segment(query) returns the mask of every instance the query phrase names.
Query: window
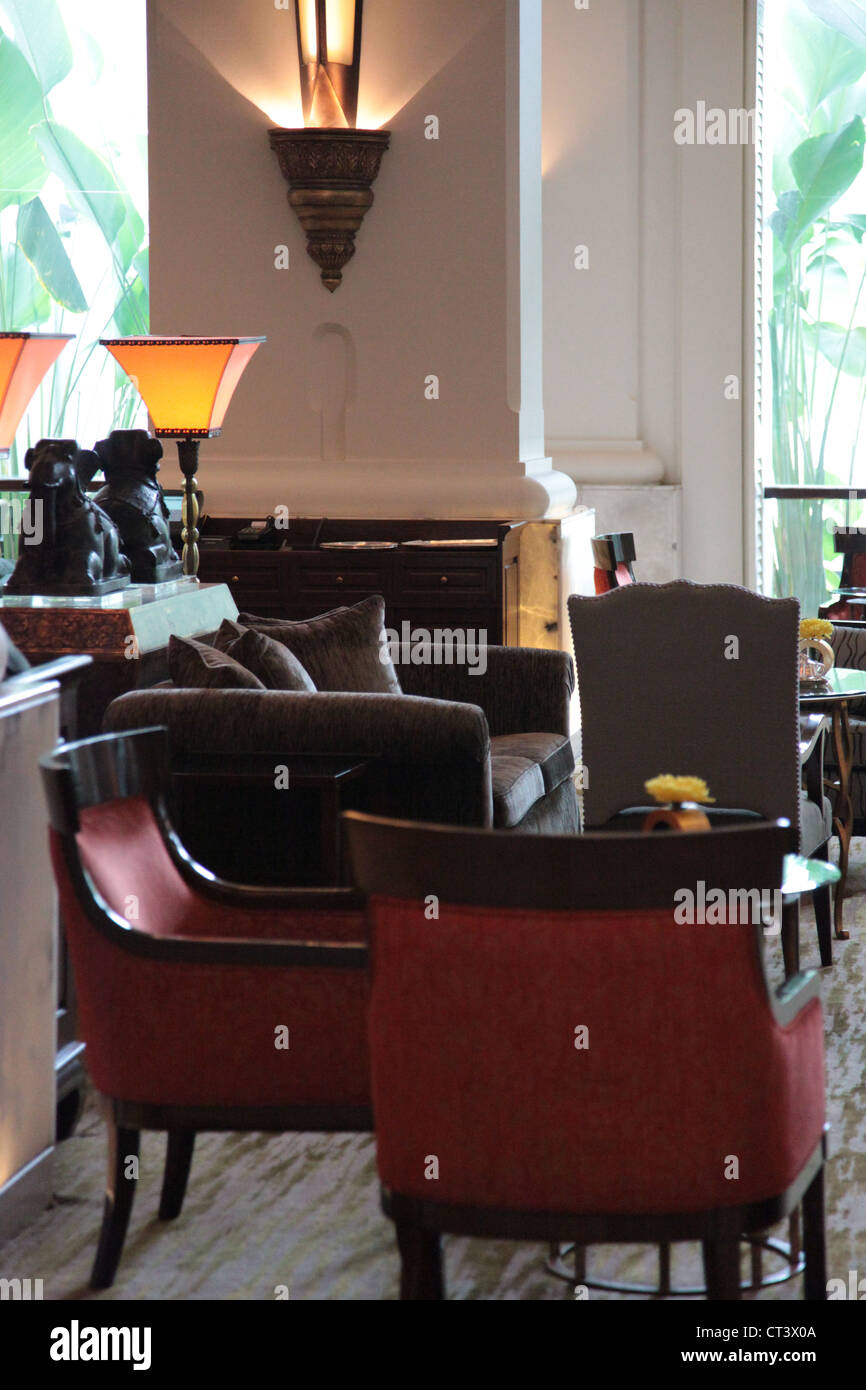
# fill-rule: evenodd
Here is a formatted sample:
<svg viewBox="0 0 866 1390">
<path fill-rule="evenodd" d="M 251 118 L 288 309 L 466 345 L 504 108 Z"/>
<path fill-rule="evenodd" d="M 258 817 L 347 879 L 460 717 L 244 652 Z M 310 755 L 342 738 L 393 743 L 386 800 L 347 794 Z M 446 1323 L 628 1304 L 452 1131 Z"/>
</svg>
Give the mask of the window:
<svg viewBox="0 0 866 1390">
<path fill-rule="evenodd" d="M 761 8 L 758 53 L 758 86 L 763 137 L 758 159 L 758 362 L 756 454 L 765 510 L 759 518 L 760 570 L 768 593 L 797 595 L 805 615 L 816 613 L 842 567 L 833 545 L 833 525 L 859 525 L 866 521 L 860 490 L 866 498 L 866 177 L 864 166 L 866 88 L 866 11 L 859 0 L 772 0 Z"/>
<path fill-rule="evenodd" d="M 21 426 L 7 471 L 21 477 L 23 449 L 42 436 L 75 438 L 86 448 L 113 429 L 145 425 L 147 413 L 134 387 L 96 340 L 101 336 L 148 332 L 147 104 L 146 99 L 146 0 L 0 0 L 0 329 L 75 333 L 40 388 Z"/>
</svg>

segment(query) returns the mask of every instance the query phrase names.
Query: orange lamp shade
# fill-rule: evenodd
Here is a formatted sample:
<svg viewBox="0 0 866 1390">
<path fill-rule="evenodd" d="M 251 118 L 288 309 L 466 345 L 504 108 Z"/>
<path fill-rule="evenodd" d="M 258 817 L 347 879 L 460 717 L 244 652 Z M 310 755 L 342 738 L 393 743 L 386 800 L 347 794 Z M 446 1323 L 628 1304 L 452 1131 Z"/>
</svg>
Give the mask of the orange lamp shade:
<svg viewBox="0 0 866 1390">
<path fill-rule="evenodd" d="M 147 406 L 156 435 L 181 438 L 209 437 L 220 434 L 225 413 L 240 378 L 252 356 L 265 338 L 141 338 L 99 339 L 132 380 Z"/>
<path fill-rule="evenodd" d="M 0 455 L 6 455 L 11 447 L 20 421 L 42 379 L 73 335 L 0 332 Z"/>
</svg>

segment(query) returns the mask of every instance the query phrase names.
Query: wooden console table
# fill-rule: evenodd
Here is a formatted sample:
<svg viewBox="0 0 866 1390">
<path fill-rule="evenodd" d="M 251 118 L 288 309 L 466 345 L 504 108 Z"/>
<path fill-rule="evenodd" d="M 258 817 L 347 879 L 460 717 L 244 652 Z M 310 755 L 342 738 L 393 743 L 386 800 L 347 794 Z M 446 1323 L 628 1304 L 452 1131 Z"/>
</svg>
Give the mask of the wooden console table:
<svg viewBox="0 0 866 1390">
<path fill-rule="evenodd" d="M 486 631 L 489 645 L 520 645 L 571 649 L 565 602 L 570 591 L 591 591 L 591 514 L 584 511 L 558 521 L 353 519 L 291 518 L 282 548 L 231 549 L 231 537 L 250 522 L 248 517 L 207 517 L 202 524 L 200 578 L 226 584 L 241 611 L 299 621 L 379 593 L 386 599 L 386 626 L 400 633 L 404 622 L 428 630 L 455 628 Z M 330 543 L 389 542 L 389 549 L 329 549 Z M 590 588 L 583 586 L 581 568 L 585 568 Z"/>
<path fill-rule="evenodd" d="M 386 602 L 386 625 L 399 631 L 404 621 L 429 630 L 452 627 L 486 629 L 491 645 L 509 640 L 508 630 L 516 624 L 516 581 L 521 524 L 486 520 L 446 522 L 292 518 L 282 549 L 230 549 L 231 536 L 248 522 L 243 518 L 208 518 L 203 525 L 199 576 L 205 581 L 226 583 L 241 611 L 301 621 L 341 605 L 350 605 L 378 593 Z M 389 549 L 328 549 L 330 543 L 360 542 L 391 543 Z M 406 541 L 438 541 L 430 548 L 407 546 Z"/>
</svg>

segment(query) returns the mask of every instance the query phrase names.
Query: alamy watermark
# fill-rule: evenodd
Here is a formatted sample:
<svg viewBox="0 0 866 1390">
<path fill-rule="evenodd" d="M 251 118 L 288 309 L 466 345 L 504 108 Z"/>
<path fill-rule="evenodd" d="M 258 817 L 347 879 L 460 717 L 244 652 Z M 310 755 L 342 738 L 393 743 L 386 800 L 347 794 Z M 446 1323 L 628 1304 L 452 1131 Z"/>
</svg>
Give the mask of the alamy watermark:
<svg viewBox="0 0 866 1390">
<path fill-rule="evenodd" d="M 391 661 L 398 665 L 466 665 L 470 675 L 484 675 L 487 669 L 487 629 L 414 629 L 409 621 L 403 621 L 399 634 L 395 629 L 385 629 L 381 637 L 380 658 L 383 664 Z"/>
<path fill-rule="evenodd" d="M 696 104 L 696 109 L 680 108 L 674 112 L 674 140 L 679 145 L 738 145 L 755 144 L 756 109 L 708 107 L 706 101 L 700 99 Z"/>
<path fill-rule="evenodd" d="M 859 1278 L 859 1271 L 849 1270 L 847 1283 L 841 1278 L 832 1278 L 828 1280 L 826 1285 L 827 1297 L 829 1301 L 847 1300 L 856 1301 L 866 1301 L 866 1278 Z"/>
<path fill-rule="evenodd" d="M 31 545 L 40 545 L 43 538 L 43 503 L 41 499 L 36 500 L 15 496 L 10 499 L 0 499 L 0 532 L 19 534 L 24 544 Z"/>
<path fill-rule="evenodd" d="M 829 517 L 825 524 L 838 535 L 866 535 L 866 525 L 845 525 L 835 526 Z M 845 500 L 847 506 L 863 504 L 863 499 L 858 496 L 856 491 L 851 490 Z"/>
<path fill-rule="evenodd" d="M 29 1278 L 0 1278 L 0 1301 L 23 1301 L 42 1300 L 44 1296 L 44 1282 L 42 1278 L 33 1279 Z"/>
<path fill-rule="evenodd" d="M 766 935 L 778 935 L 781 929 L 783 900 L 781 890 L 746 888 L 731 889 L 707 888 L 705 881 L 699 880 L 694 888 L 678 888 L 674 894 L 674 921 L 678 924 L 734 925 L 753 924 L 763 925 Z"/>
</svg>

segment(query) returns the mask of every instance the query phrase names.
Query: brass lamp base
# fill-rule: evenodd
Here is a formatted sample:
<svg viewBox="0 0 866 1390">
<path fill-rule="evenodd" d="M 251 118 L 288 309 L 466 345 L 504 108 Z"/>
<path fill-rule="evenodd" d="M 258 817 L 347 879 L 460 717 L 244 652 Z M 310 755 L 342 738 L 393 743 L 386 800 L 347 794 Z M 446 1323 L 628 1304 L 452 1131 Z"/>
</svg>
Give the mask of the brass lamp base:
<svg viewBox="0 0 866 1390">
<path fill-rule="evenodd" d="M 270 144 L 277 154 L 281 170 L 290 188 L 288 199 L 306 233 L 308 254 L 321 268 L 323 282 L 332 294 L 342 282 L 342 269 L 355 254 L 355 236 L 374 197 L 370 187 L 378 174 L 383 154 L 390 144 L 390 132 L 335 128 L 275 129 L 269 131 Z"/>
<path fill-rule="evenodd" d="M 193 437 L 177 438 L 177 444 L 180 468 L 184 475 L 184 495 L 182 505 L 182 539 L 183 543 L 182 556 L 183 574 L 188 577 L 197 578 L 199 565 L 199 551 L 198 542 L 200 535 L 198 528 L 199 510 L 197 490 L 197 474 L 200 439 Z"/>
</svg>

